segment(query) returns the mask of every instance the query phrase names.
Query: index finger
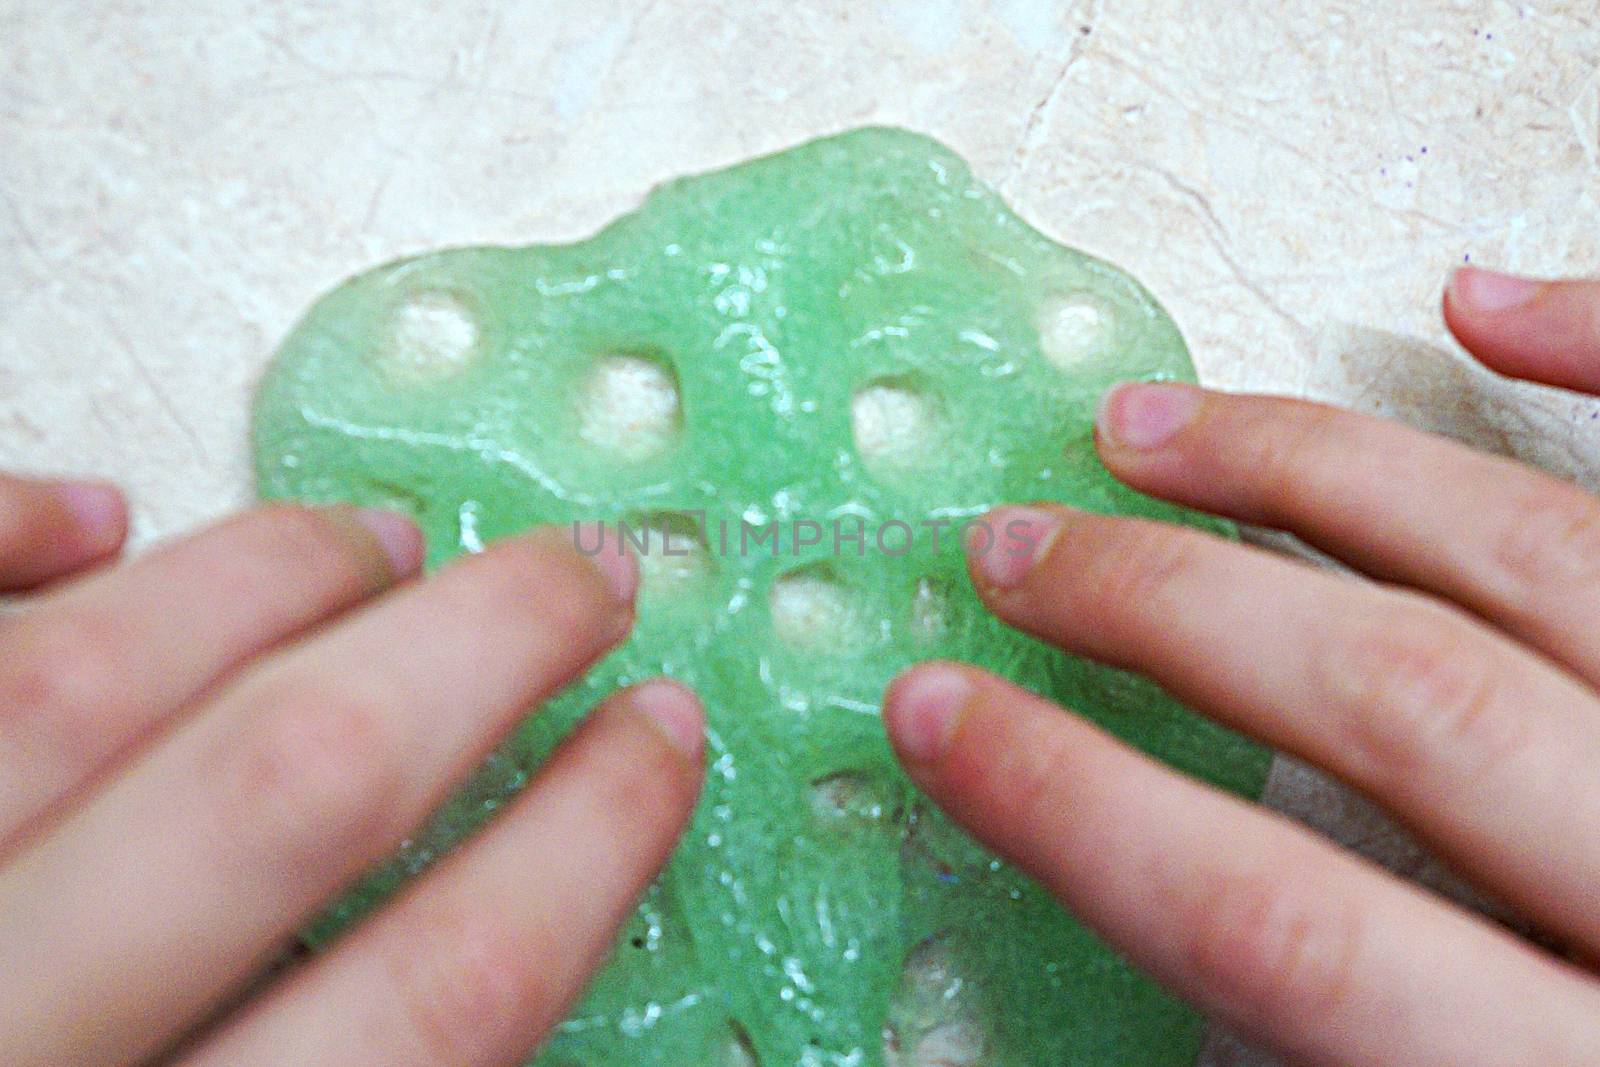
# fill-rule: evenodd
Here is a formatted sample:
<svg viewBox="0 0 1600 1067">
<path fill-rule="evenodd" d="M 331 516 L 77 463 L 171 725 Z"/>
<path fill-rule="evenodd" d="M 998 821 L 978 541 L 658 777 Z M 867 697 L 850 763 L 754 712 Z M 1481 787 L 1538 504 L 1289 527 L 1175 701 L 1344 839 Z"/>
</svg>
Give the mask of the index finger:
<svg viewBox="0 0 1600 1067">
<path fill-rule="evenodd" d="M 1455 272 L 1446 291 L 1444 310 L 1448 324 L 1461 343 L 1488 367 L 1509 376 L 1591 393 L 1600 393 L 1600 280 L 1536 280 L 1470 267 Z"/>
</svg>

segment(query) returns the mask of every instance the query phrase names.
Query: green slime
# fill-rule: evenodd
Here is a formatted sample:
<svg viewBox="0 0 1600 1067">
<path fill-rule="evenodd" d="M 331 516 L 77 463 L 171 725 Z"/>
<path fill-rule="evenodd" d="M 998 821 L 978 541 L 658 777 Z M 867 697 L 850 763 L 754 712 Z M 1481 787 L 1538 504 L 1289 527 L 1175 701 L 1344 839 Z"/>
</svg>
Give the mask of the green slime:
<svg viewBox="0 0 1600 1067">
<path fill-rule="evenodd" d="M 433 822 L 313 926 L 307 937 L 321 944 L 489 817 L 596 701 L 615 687 L 665 672 L 697 688 L 709 709 L 709 778 L 690 830 L 581 1004 L 537 1056 L 541 1067 L 1163 1065 L 1192 1064 L 1201 1038 L 1201 1019 L 1122 961 L 1025 878 L 970 841 L 911 787 L 892 759 L 877 712 L 884 685 L 907 664 L 938 656 L 976 663 L 1054 699 L 1185 772 L 1248 796 L 1260 793 L 1268 754 L 1184 709 L 1147 680 L 1069 657 L 1000 625 L 973 596 L 952 525 L 1003 501 L 1054 499 L 1089 509 L 1225 527 L 1133 493 L 1107 476 L 1091 447 L 1092 410 L 1101 392 L 1118 379 L 1193 379 L 1177 328 L 1141 285 L 1113 266 L 1053 243 L 1024 223 L 941 144 L 901 130 L 863 129 L 657 189 L 642 207 L 577 245 L 449 250 L 378 267 L 322 298 L 285 343 L 259 394 L 253 434 L 262 496 L 405 508 L 428 534 L 431 565 L 539 523 L 652 519 L 685 556 L 664 557 L 659 535 L 647 549 L 638 627 L 629 642 L 523 725 Z M 739 552 L 741 529 L 815 520 L 823 543 L 795 547 L 790 533 Z M 865 555 L 848 536 L 864 523 Z"/>
</svg>

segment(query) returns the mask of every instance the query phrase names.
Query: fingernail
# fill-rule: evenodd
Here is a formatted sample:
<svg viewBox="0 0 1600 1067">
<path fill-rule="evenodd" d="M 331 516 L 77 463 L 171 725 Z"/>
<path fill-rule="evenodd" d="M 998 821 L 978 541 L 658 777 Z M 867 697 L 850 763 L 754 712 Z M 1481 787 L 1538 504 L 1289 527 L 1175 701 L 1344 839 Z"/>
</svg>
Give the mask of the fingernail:
<svg viewBox="0 0 1600 1067">
<path fill-rule="evenodd" d="M 1130 382 L 1115 386 L 1102 395 L 1096 415 L 1096 426 L 1102 441 L 1116 447 L 1147 451 L 1162 447 L 1178 434 L 1196 415 L 1204 398 L 1202 392 L 1195 387 L 1166 383 L 1146 383 Z"/>
<path fill-rule="evenodd" d="M 411 576 L 421 569 L 425 553 L 424 537 L 414 521 L 401 513 L 385 509 L 359 508 L 350 512 L 351 518 L 373 536 L 386 556 L 393 575 L 398 578 Z"/>
<path fill-rule="evenodd" d="M 1018 506 L 1005 506 L 992 511 L 968 530 L 966 549 L 973 566 L 985 584 L 1004 591 L 1019 586 L 1048 550 L 1061 527 L 1062 520 L 1059 514 L 1039 508 Z"/>
<path fill-rule="evenodd" d="M 904 760 L 910 763 L 925 765 L 936 762 L 946 749 L 974 690 L 964 671 L 952 665 L 930 664 L 917 667 L 902 675 L 891 684 L 886 698 L 885 711 L 886 725 L 892 741 Z"/>
<path fill-rule="evenodd" d="M 619 536 L 609 534 L 605 522 L 591 522 L 576 523 L 573 528 L 574 545 L 582 555 L 590 561 L 603 576 L 617 598 L 625 603 L 633 601 L 639 582 L 639 574 L 637 562 Z"/>
<path fill-rule="evenodd" d="M 1517 276 L 1479 268 L 1466 267 L 1459 269 L 1453 274 L 1449 284 L 1449 296 L 1452 303 L 1458 306 L 1491 313 L 1507 311 L 1527 304 L 1542 290 L 1544 283 Z"/>
<path fill-rule="evenodd" d="M 126 503 L 120 490 L 110 484 L 95 482 L 58 483 L 51 490 L 64 507 L 68 510 L 87 541 L 102 549 L 109 549 L 120 543 L 126 534 L 127 518 Z"/>
<path fill-rule="evenodd" d="M 667 679 L 656 679 L 633 687 L 629 692 L 629 700 L 632 706 L 650 719 L 672 745 L 692 762 L 700 762 L 704 747 L 705 725 L 704 715 L 698 698 L 685 686 Z"/>
</svg>

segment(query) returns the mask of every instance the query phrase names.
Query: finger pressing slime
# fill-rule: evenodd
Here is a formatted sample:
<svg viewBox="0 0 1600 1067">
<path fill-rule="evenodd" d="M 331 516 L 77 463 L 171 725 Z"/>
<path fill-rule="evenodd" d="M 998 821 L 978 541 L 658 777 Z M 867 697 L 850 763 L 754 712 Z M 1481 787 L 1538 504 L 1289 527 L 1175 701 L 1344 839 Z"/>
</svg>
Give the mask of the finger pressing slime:
<svg viewBox="0 0 1600 1067">
<path fill-rule="evenodd" d="M 656 189 L 640 209 L 576 245 L 448 250 L 383 266 L 352 279 L 318 302 L 282 347 L 258 397 L 253 435 L 262 496 L 404 508 L 427 532 L 432 564 L 540 523 L 623 522 L 643 547 L 639 620 L 632 639 L 520 728 L 430 824 L 307 931 L 321 944 L 472 830 L 518 789 L 581 715 L 612 688 L 664 672 L 697 688 L 708 710 L 708 783 L 688 833 L 580 1005 L 536 1057 L 541 1067 L 1137 1067 L 1193 1063 L 1202 1021 L 1123 962 L 1026 879 L 966 838 L 896 768 L 877 713 L 885 684 L 906 665 L 936 656 L 978 663 L 1054 699 L 1182 770 L 1250 797 L 1260 793 L 1269 757 L 1262 749 L 1188 712 L 1148 681 L 1068 656 L 1002 626 L 980 606 L 965 573 L 958 529 L 999 502 L 1050 499 L 1089 509 L 1227 527 L 1136 494 L 1108 477 L 1092 451 L 1093 406 L 1104 388 L 1125 378 L 1193 380 L 1179 331 L 1144 288 L 1119 269 L 1050 241 L 1024 223 L 947 148 L 910 132 L 866 128 Z"/>
</svg>

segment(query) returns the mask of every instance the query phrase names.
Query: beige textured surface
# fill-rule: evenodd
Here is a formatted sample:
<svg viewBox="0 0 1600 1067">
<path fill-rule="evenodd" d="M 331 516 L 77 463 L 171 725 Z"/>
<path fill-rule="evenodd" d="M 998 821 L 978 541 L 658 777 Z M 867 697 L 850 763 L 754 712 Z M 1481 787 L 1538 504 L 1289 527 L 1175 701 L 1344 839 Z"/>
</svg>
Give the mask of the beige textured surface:
<svg viewBox="0 0 1600 1067">
<path fill-rule="evenodd" d="M 1592 0 L 1514 3 L 1443 0 L 1057 2 L 1037 0 L 702 4 L 686 0 L 433 3 L 426 20 L 357 2 L 0 2 L 0 466 L 108 473 L 133 489 L 140 540 L 181 530 L 249 499 L 244 426 L 250 390 L 275 342 L 321 290 L 372 262 L 440 245 L 577 238 L 635 202 L 651 184 L 853 125 L 892 122 L 935 134 L 964 154 L 1046 232 L 1127 265 L 1174 311 L 1210 383 L 1316 395 L 1411 419 L 1600 483 L 1593 404 L 1564 394 L 1505 385 L 1462 363 L 1443 335 L 1436 309 L 1444 271 L 1464 258 L 1554 274 L 1600 267 L 1600 22 Z M 1277 800 L 1411 870 L 1426 864 L 1345 798 L 1288 769 L 1274 783 Z M 1257 1062 L 1224 1046 L 1215 1063 Z"/>
</svg>

